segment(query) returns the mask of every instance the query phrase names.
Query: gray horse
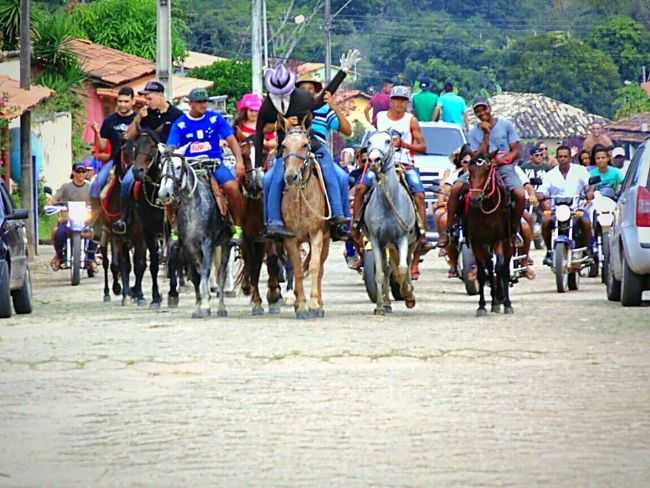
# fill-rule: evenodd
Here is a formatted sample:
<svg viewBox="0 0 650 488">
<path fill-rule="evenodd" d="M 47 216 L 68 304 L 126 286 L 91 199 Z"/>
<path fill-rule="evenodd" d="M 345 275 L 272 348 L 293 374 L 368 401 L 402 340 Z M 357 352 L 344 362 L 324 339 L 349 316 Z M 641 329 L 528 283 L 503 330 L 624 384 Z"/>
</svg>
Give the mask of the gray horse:
<svg viewBox="0 0 650 488">
<path fill-rule="evenodd" d="M 165 204 L 173 203 L 176 209 L 176 220 L 179 238 L 184 258 L 191 268 L 191 278 L 195 288 L 197 306 L 192 318 L 206 318 L 211 314 L 209 278 L 213 261 L 218 271 L 219 305 L 217 314 L 220 318 L 227 316 L 224 300 L 224 292 L 226 277 L 226 269 L 230 252 L 231 229 L 229 224 L 224 220 L 216 205 L 209 180 L 209 174 L 204 176 L 196 173 L 205 172 L 201 168 L 214 162 L 204 159 L 189 160 L 161 144 L 160 149 L 163 164 L 162 175 L 158 197 Z"/>
<path fill-rule="evenodd" d="M 370 134 L 366 137 L 370 167 L 375 176 L 376 181 L 367 203 L 363 216 L 362 227 L 371 243 L 376 265 L 375 276 L 377 295 L 375 314 L 382 315 L 392 311 L 389 294 L 391 275 L 398 284 L 407 308 L 415 307 L 415 298 L 409 270 L 417 238 L 416 231 L 416 216 L 414 206 L 408 191 L 400 181 L 394 163 L 394 151 L 391 133 L 383 131 Z"/>
</svg>

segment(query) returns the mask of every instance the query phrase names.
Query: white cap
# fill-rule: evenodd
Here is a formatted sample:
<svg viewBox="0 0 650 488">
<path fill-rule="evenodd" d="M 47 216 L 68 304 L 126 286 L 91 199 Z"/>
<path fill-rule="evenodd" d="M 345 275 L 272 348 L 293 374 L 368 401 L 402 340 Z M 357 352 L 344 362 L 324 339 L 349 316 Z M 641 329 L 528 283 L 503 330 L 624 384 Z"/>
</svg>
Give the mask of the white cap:
<svg viewBox="0 0 650 488">
<path fill-rule="evenodd" d="M 623 148 L 619 147 L 615 147 L 612 152 L 612 158 L 615 158 L 621 156 L 625 157 L 625 151 Z"/>
<path fill-rule="evenodd" d="M 397 85 L 392 88 L 390 95 L 390 98 L 401 98 L 410 99 L 411 91 L 410 93 L 410 88 L 407 86 L 401 85 Z"/>
</svg>

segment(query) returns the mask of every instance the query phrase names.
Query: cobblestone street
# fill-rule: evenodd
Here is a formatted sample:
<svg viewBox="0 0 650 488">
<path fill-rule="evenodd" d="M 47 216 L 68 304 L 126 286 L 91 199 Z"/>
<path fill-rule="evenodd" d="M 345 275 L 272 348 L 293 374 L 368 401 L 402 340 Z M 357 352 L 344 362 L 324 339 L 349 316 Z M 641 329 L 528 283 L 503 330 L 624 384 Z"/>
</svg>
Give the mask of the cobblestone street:
<svg viewBox="0 0 650 488">
<path fill-rule="evenodd" d="M 641 487 L 650 485 L 650 308 L 625 308 L 607 301 L 601 280 L 582 278 L 580 291 L 558 295 L 550 270 L 537 267 L 538 279 L 519 283 L 512 292 L 515 315 L 474 318 L 478 298 L 465 295 L 461 281 L 447 279 L 445 261 L 430 254 L 422 267 L 422 278 L 415 284 L 417 307 L 407 311 L 402 303 L 393 304 L 394 314 L 375 318 L 360 276 L 345 267 L 340 246 L 334 246 L 328 261 L 324 289 L 326 318 L 314 321 L 295 321 L 292 308 L 284 308 L 280 316 L 251 317 L 247 296 L 227 299 L 229 319 L 192 320 L 193 292 L 184 292 L 179 309 L 158 311 L 101 302 L 102 278 L 83 279 L 80 287 L 70 287 L 67 272 L 52 273 L 45 265 L 50 256 L 45 247 L 33 266 L 35 313 L 0 322 L 0 487 L 36 487 L 333 486 L 551 486 L 598 486 Z"/>
</svg>

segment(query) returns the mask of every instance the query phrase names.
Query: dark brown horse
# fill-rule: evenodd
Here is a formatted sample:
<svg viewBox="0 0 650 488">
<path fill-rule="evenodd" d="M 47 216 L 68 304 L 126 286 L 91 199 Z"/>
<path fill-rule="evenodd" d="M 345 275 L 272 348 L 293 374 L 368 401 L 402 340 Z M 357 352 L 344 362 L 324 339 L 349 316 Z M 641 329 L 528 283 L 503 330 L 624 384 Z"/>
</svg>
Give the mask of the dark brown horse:
<svg viewBox="0 0 650 488">
<path fill-rule="evenodd" d="M 252 315 L 262 315 L 264 311 L 259 290 L 259 282 L 262 264 L 266 256 L 267 270 L 268 274 L 267 295 L 267 301 L 269 305 L 269 313 L 274 314 L 280 313 L 282 301 L 281 289 L 279 283 L 280 264 L 275 243 L 263 240 L 264 222 L 262 168 L 252 168 L 251 157 L 252 137 L 240 143 L 246 171 L 246 175 L 242 187 L 244 195 L 245 214 L 246 218 L 243 223 L 243 237 L 240 248 L 244 262 L 243 277 L 244 284 L 250 288 L 252 311 Z"/>
<path fill-rule="evenodd" d="M 503 304 L 505 315 L 514 313 L 509 296 L 510 272 L 510 262 L 512 255 L 510 216 L 510 202 L 506 191 L 497 174 L 496 163 L 481 154 L 472 159 L 469 168 L 470 189 L 469 194 L 469 204 L 467 210 L 467 225 L 468 237 L 478 266 L 479 297 L 478 317 L 488 315 L 485 306 L 484 287 L 488 279 L 491 285 L 491 312 L 499 313 Z"/>
</svg>

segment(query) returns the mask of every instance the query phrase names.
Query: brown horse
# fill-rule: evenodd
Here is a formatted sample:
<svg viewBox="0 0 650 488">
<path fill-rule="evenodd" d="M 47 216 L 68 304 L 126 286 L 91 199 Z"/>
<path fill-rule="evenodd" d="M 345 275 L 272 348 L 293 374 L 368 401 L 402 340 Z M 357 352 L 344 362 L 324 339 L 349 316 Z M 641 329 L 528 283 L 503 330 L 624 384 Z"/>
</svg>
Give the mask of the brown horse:
<svg viewBox="0 0 650 488">
<path fill-rule="evenodd" d="M 240 143 L 246 174 L 243 182 L 242 189 L 244 196 L 244 213 L 246 217 L 242 225 L 243 236 L 240 248 L 244 262 L 243 277 L 244 282 L 249 288 L 251 296 L 252 315 L 262 315 L 264 311 L 259 289 L 259 282 L 261 269 L 265 256 L 268 271 L 267 298 L 270 314 L 280 313 L 282 300 L 282 296 L 279 281 L 280 265 L 274 242 L 265 241 L 263 237 L 264 227 L 263 188 L 262 181 L 263 171 L 260 167 L 253 169 L 251 159 L 252 138 L 248 138 Z"/>
<path fill-rule="evenodd" d="M 491 311 L 496 313 L 500 311 L 503 303 L 505 315 L 514 313 L 509 296 L 510 274 L 510 262 L 513 251 L 511 243 L 510 204 L 507 193 L 496 172 L 496 164 L 481 154 L 472 159 L 469 168 L 470 189 L 469 194 L 469 207 L 467 211 L 467 227 L 468 237 L 478 266 L 479 297 L 478 317 L 487 315 L 484 287 L 488 278 L 491 284 Z"/>
<path fill-rule="evenodd" d="M 301 127 L 290 127 L 285 119 L 280 121 L 287 129 L 281 150 L 285 167 L 284 176 L 286 187 L 282 200 L 282 213 L 286 228 L 296 236 L 283 241 L 295 274 L 295 312 L 298 319 L 324 317 L 321 285 L 324 271 L 324 263 L 328 256 L 330 237 L 328 222 L 329 214 L 327 199 L 319 167 L 311 150 L 308 133 L 305 121 Z M 301 259 L 300 244 L 308 242 L 311 250 L 308 269 L 311 276 L 311 293 L 308 309 L 306 302 L 303 282 L 305 275 Z"/>
</svg>

